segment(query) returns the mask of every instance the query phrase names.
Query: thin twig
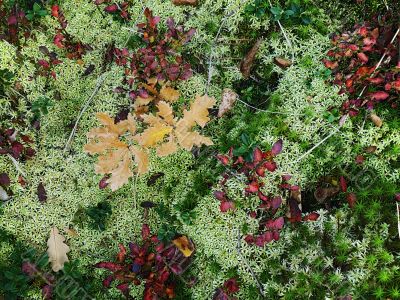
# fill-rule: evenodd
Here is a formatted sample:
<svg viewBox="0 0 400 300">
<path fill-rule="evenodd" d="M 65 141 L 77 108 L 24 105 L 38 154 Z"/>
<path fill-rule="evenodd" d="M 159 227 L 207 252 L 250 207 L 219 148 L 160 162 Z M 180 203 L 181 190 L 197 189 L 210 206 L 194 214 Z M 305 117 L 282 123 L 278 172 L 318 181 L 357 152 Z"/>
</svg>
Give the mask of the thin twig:
<svg viewBox="0 0 400 300">
<path fill-rule="evenodd" d="M 26 175 L 22 169 L 20 167 L 18 162 L 17 161 L 12 155 L 8 154 L 7 154 L 10 159 L 14 165 L 16 169 L 24 178 L 25 180 L 27 176 Z"/>
<path fill-rule="evenodd" d="M 92 93 L 86 101 L 82 108 L 80 112 L 66 144 L 64 150 L 64 152 L 68 151 L 73 139 L 77 129 L 78 124 L 83 114 L 87 109 L 91 103 L 101 87 L 104 81 L 105 77 L 104 73 L 100 75 L 98 79 L 95 87 Z"/>
<path fill-rule="evenodd" d="M 238 101 L 247 106 L 256 110 L 263 112 L 274 114 L 288 115 L 295 116 L 305 116 L 305 114 L 288 113 L 284 112 L 272 111 L 268 110 L 260 109 L 247 103 L 239 98 L 237 98 Z"/>
<path fill-rule="evenodd" d="M 288 45 L 291 49 L 292 53 L 292 61 L 294 61 L 294 50 L 293 45 L 290 40 L 286 33 L 286 32 L 283 26 L 279 20 L 277 20 L 278 25 L 284 36 L 285 40 L 286 40 Z M 272 9 L 272 4 L 270 0 L 269 1 L 270 6 Z"/>
<path fill-rule="evenodd" d="M 337 129 L 333 131 L 327 136 L 319 142 L 306 152 L 297 159 L 294 163 L 295 164 L 296 164 L 302 160 L 303 158 L 307 156 L 313 151 L 321 145 L 327 140 L 335 134 L 340 130 L 340 126 L 339 128 L 335 128 Z"/>
<path fill-rule="evenodd" d="M 237 246 L 237 251 L 241 261 L 245 264 L 247 268 L 257 285 L 260 293 L 263 298 L 265 297 L 265 295 L 263 287 L 258 279 L 255 274 L 248 262 L 242 254 L 241 249 L 241 238 L 240 231 L 241 230 L 237 229 L 238 233 Z"/>
</svg>

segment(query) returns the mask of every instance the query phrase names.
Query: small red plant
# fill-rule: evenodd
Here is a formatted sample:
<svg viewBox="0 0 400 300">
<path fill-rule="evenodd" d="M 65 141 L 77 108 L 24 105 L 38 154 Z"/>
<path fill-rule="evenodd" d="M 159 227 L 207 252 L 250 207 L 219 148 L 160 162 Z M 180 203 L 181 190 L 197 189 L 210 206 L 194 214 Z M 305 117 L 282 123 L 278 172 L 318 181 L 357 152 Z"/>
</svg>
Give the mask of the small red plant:
<svg viewBox="0 0 400 300">
<path fill-rule="evenodd" d="M 29 21 L 26 17 L 24 11 L 18 8 L 17 4 L 15 4 L 9 9 L 1 2 L 4 2 L 0 0 L 0 40 L 5 40 L 15 45 L 19 45 L 20 40 L 19 40 L 21 32 L 25 39 L 30 37 L 31 35 L 29 27 Z"/>
<path fill-rule="evenodd" d="M 236 298 L 232 296 L 232 295 L 236 293 L 240 290 L 239 285 L 236 279 L 237 278 L 231 278 L 226 281 L 225 282 L 222 287 L 217 289 L 214 294 L 212 299 L 215 300 L 235 300 Z"/>
<path fill-rule="evenodd" d="M 356 116 L 361 108 L 371 109 L 379 103 L 384 102 L 389 104 L 394 108 L 398 107 L 400 91 L 400 67 L 399 48 L 400 36 L 395 34 L 398 28 L 397 22 L 390 23 L 390 18 L 386 16 L 379 20 L 375 18 L 370 22 L 360 25 L 355 26 L 354 31 L 342 33 L 341 35 L 335 35 L 332 40 L 333 47 L 327 54 L 329 58 L 323 61 L 326 67 L 332 70 L 335 76 L 333 83 L 341 87 L 339 94 L 348 93 L 349 99 L 342 104 L 342 112 L 351 116 Z"/>
<path fill-rule="evenodd" d="M 42 53 L 46 55 L 46 59 L 39 59 L 37 62 L 38 72 L 36 73 L 40 76 L 43 76 L 47 78 L 52 77 L 56 80 L 56 74 L 54 70 L 55 66 L 62 63 L 62 61 L 57 58 L 57 54 L 55 52 L 51 52 L 44 46 L 40 46 L 39 49 Z"/>
<path fill-rule="evenodd" d="M 172 82 L 180 80 L 186 80 L 192 76 L 192 72 L 190 64 L 185 62 L 183 58 L 179 53 L 182 46 L 188 42 L 195 33 L 194 29 L 185 31 L 182 26 L 176 26 L 174 22 L 171 18 L 167 20 L 167 32 L 163 35 L 159 33 L 157 25 L 160 21 L 160 17 L 153 16 L 151 10 L 146 8 L 144 13 L 146 17 L 146 23 L 141 23 L 137 25 L 145 46 L 132 53 L 126 48 L 114 50 L 117 65 L 123 67 L 125 71 L 123 82 L 125 87 L 116 88 L 116 92 L 127 93 L 133 102 L 139 97 L 143 99 L 150 97 L 149 93 L 154 94 L 158 93 L 154 84 L 166 81 Z"/>
<path fill-rule="evenodd" d="M 232 147 L 227 155 L 217 155 L 218 160 L 227 167 L 227 171 L 223 173 L 223 178 L 220 184 L 222 190 L 218 190 L 214 192 L 214 197 L 220 201 L 220 210 L 224 213 L 235 208 L 235 202 L 229 198 L 226 191 L 226 184 L 228 180 L 240 174 L 245 175 L 247 185 L 244 190 L 245 195 L 249 196 L 256 195 L 262 201 L 257 210 L 249 213 L 250 217 L 259 219 L 259 229 L 257 235 L 247 235 L 245 238 L 246 242 L 252 244 L 262 247 L 267 243 L 279 240 L 280 232 L 283 227 L 285 221 L 283 216 L 278 217 L 279 213 L 284 214 L 282 206 L 282 196 L 265 195 L 262 190 L 264 183 L 261 179 L 265 177 L 266 172 L 275 172 L 277 168 L 274 158 L 281 153 L 283 144 L 282 140 L 278 140 L 272 147 L 270 151 L 263 152 L 258 147 L 254 149 L 251 161 L 247 161 L 241 156 L 237 157 L 233 155 L 233 149 Z M 290 216 L 287 221 L 294 222 L 317 220 L 318 217 L 316 213 L 311 214 L 302 218 L 301 211 L 296 201 L 290 196 L 288 202 Z M 282 178 L 282 183 L 278 185 L 283 192 L 288 191 L 290 193 L 299 192 L 299 187 L 288 182 L 292 176 L 285 174 Z"/>
<path fill-rule="evenodd" d="M 30 146 L 33 142 L 29 136 L 25 135 L 21 135 L 14 129 L 10 129 L 4 130 L 0 129 L 0 155 L 7 155 L 7 154 L 11 155 L 14 159 L 19 160 L 23 160 L 32 158 L 34 156 L 35 152 Z"/>
<path fill-rule="evenodd" d="M 56 34 L 53 41 L 56 46 L 61 49 L 65 49 L 67 53 L 66 56 L 70 59 L 81 59 L 82 57 L 87 51 L 93 49 L 88 45 L 86 45 L 79 41 L 78 41 L 66 31 L 68 23 L 63 13 L 60 9 L 58 5 L 53 5 L 51 9 L 51 13 L 54 18 L 56 18 L 59 23 L 60 27 L 56 30 Z"/>
<path fill-rule="evenodd" d="M 132 20 L 128 10 L 129 8 L 129 2 L 125 1 L 118 3 L 115 2 L 110 0 L 94 0 L 94 4 L 100 6 L 98 5 L 106 4 L 105 8 L 104 6 L 104 11 L 113 15 L 119 16 L 122 20 L 128 21 Z"/>
<path fill-rule="evenodd" d="M 109 288 L 114 280 L 118 281 L 117 288 L 127 297 L 129 296 L 129 284 L 140 285 L 144 280 L 145 286 L 143 297 L 144 300 L 151 300 L 163 298 L 174 298 L 175 294 L 174 290 L 175 286 L 174 275 L 179 275 L 183 274 L 190 264 L 191 260 L 190 256 L 192 252 L 188 253 L 181 249 L 181 245 L 177 239 L 167 245 L 159 241 L 156 235 L 151 235 L 148 224 L 144 224 L 142 228 L 142 237 L 143 241 L 142 245 L 135 243 L 129 243 L 129 253 L 123 245 L 119 245 L 120 250 L 116 258 L 116 262 L 99 262 L 94 267 L 106 269 L 112 272 L 112 275 L 107 276 L 103 281 L 103 286 Z"/>
</svg>

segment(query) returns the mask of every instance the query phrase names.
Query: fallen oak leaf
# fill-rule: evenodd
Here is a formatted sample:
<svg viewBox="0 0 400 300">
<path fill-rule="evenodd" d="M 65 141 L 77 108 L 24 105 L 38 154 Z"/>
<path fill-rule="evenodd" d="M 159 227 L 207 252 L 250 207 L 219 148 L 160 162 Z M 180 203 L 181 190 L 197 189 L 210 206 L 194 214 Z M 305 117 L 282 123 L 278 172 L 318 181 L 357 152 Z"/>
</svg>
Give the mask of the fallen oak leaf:
<svg viewBox="0 0 400 300">
<path fill-rule="evenodd" d="M 69 261 L 67 254 L 70 250 L 68 246 L 64 243 L 65 239 L 61 234 L 60 236 L 58 229 L 55 227 L 53 227 L 50 232 L 50 236 L 47 242 L 48 249 L 47 252 L 49 259 L 50 264 L 51 262 L 52 269 L 54 272 L 58 272 L 64 268 L 64 263 Z"/>
<path fill-rule="evenodd" d="M 238 96 L 235 92 L 230 89 L 226 88 L 223 91 L 222 95 L 222 99 L 221 103 L 219 107 L 218 113 L 218 117 L 220 118 L 226 113 L 232 109 L 235 103 Z"/>
</svg>

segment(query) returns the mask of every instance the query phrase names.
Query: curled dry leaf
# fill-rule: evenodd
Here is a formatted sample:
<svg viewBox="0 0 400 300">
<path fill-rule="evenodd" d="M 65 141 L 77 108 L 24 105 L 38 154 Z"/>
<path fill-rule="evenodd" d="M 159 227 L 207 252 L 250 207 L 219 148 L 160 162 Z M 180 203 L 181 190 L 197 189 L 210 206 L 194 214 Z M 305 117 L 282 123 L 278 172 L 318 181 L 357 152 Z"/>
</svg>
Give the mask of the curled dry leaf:
<svg viewBox="0 0 400 300">
<path fill-rule="evenodd" d="M 38 185 L 37 189 L 37 193 L 39 201 L 42 203 L 46 202 L 47 198 L 47 194 L 43 184 L 41 181 Z"/>
<path fill-rule="evenodd" d="M 48 249 L 47 252 L 49 259 L 50 264 L 51 262 L 52 269 L 54 272 L 58 272 L 64 268 L 64 264 L 69 261 L 67 254 L 70 251 L 68 245 L 64 244 L 65 238 L 61 235 L 56 227 L 53 227 L 50 232 L 50 236 L 47 242 Z"/>
<path fill-rule="evenodd" d="M 219 105 L 218 116 L 219 118 L 232 109 L 235 103 L 238 96 L 235 92 L 230 89 L 226 88 L 223 91 L 222 96 L 222 100 L 220 106 Z"/>
<path fill-rule="evenodd" d="M 261 45 L 262 41 L 262 39 L 258 39 L 251 49 L 250 50 L 246 55 L 241 62 L 240 66 L 240 70 L 244 78 L 248 78 L 250 76 L 250 72 L 254 62 L 255 57 Z"/>
<path fill-rule="evenodd" d="M 198 2 L 197 0 L 172 0 L 173 4 L 178 6 L 181 5 L 188 5 L 195 6 L 199 3 Z"/>
<path fill-rule="evenodd" d="M 381 127 L 383 123 L 380 117 L 373 113 L 371 113 L 370 118 L 373 123 L 378 127 Z"/>
<path fill-rule="evenodd" d="M 330 198 L 334 196 L 338 193 L 339 193 L 340 189 L 339 187 L 330 187 L 324 188 L 320 187 L 315 190 L 314 195 L 315 199 L 320 203 L 323 203 Z"/>
<path fill-rule="evenodd" d="M 285 69 L 291 66 L 292 65 L 292 61 L 284 58 L 279 57 L 275 57 L 274 59 L 274 63 L 279 67 L 283 69 Z"/>
</svg>

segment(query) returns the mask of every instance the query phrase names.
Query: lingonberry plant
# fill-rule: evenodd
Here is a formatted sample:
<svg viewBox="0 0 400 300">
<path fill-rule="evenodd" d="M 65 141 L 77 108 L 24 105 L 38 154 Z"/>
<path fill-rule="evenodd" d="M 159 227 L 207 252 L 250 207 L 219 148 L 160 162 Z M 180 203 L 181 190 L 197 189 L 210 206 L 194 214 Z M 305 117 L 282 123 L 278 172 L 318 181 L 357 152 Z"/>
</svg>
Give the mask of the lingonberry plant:
<svg viewBox="0 0 400 300">
<path fill-rule="evenodd" d="M 354 31 L 342 33 L 341 35 L 335 35 L 332 40 L 333 47 L 327 54 L 330 58 L 324 60 L 325 66 L 333 71 L 335 76 L 333 83 L 341 87 L 339 94 L 348 93 L 349 99 L 342 104 L 342 112 L 351 116 L 356 116 L 361 108 L 371 109 L 379 103 L 384 102 L 388 103 L 392 108 L 397 108 L 399 103 L 400 87 L 400 65 L 399 50 L 398 46 L 400 39 L 397 31 L 398 27 L 398 23 L 391 23 L 388 15 L 378 19 L 377 17 L 372 20 L 361 25 L 356 25 Z"/>
<path fill-rule="evenodd" d="M 37 70 L 37 75 L 42 76 L 48 78 L 51 76 L 52 78 L 56 79 L 56 74 L 54 70 L 55 66 L 62 63 L 62 61 L 58 59 L 57 54 L 54 52 L 50 52 L 47 47 L 44 46 L 40 46 L 39 49 L 46 57 L 45 59 L 39 59 L 37 62 L 38 67 Z"/>
<path fill-rule="evenodd" d="M 26 39 L 31 36 L 31 31 L 29 27 L 29 21 L 26 17 L 25 12 L 19 7 L 17 3 L 14 4 L 10 7 L 2 2 L 4 0 L 0 0 L 0 41 L 4 40 L 15 45 L 19 46 L 20 42 L 20 34 Z"/>
<path fill-rule="evenodd" d="M 134 243 L 129 243 L 129 254 L 123 245 L 119 243 L 119 251 L 116 258 L 116 262 L 99 262 L 94 267 L 106 269 L 112 272 L 112 275 L 107 276 L 103 281 L 103 286 L 109 288 L 114 280 L 118 282 L 117 288 L 128 298 L 130 290 L 129 284 L 140 285 L 143 281 L 145 286 L 143 294 L 143 300 L 150 300 L 164 298 L 175 298 L 176 275 L 182 275 L 187 269 L 191 262 L 191 257 L 194 247 L 191 241 L 185 236 L 181 236 L 167 244 L 160 242 L 156 235 L 152 235 L 148 224 L 143 224 L 142 229 L 142 244 Z"/>
<path fill-rule="evenodd" d="M 68 23 L 63 13 L 60 9 L 58 5 L 53 5 L 51 9 L 51 13 L 54 18 L 56 18 L 59 23 L 60 27 L 56 30 L 56 34 L 53 41 L 56 46 L 61 49 L 65 49 L 67 53 L 66 57 L 70 59 L 81 59 L 84 54 L 88 51 L 92 49 L 89 45 L 84 44 L 80 41 L 77 41 L 73 36 L 69 34 L 66 30 Z"/>
<path fill-rule="evenodd" d="M 157 98 L 158 90 L 168 81 L 167 86 L 176 81 L 181 80 L 186 80 L 192 76 L 192 72 L 190 64 L 184 61 L 183 57 L 179 53 L 183 45 L 190 41 L 195 32 L 193 28 L 187 31 L 184 30 L 183 26 L 176 26 L 172 18 L 168 19 L 166 23 L 168 30 L 162 35 L 158 30 L 157 24 L 160 22 L 160 17 L 153 16 L 152 11 L 146 7 L 144 12 L 146 19 L 146 23 L 137 24 L 138 29 L 145 46 L 132 53 L 126 48 L 114 50 L 117 65 L 123 67 L 125 71 L 124 73 L 123 86 L 117 88 L 116 92 L 127 93 L 131 100 L 139 103 L 135 106 L 136 110 L 148 111 L 142 107 L 147 105 L 146 100 L 150 97 Z"/>
<path fill-rule="evenodd" d="M 115 16 L 119 17 L 119 19 L 125 21 L 129 21 L 131 20 L 131 16 L 128 10 L 130 5 L 130 2 L 126 1 L 120 2 L 122 3 L 117 3 L 113 1 L 109 0 L 95 0 L 94 3 L 98 6 L 105 4 L 104 11 Z"/>
<path fill-rule="evenodd" d="M 233 300 L 238 299 L 232 296 L 240 290 L 239 285 L 236 278 L 231 278 L 224 282 L 224 283 L 222 287 L 217 289 L 214 294 L 212 299 L 215 300 Z"/>
<path fill-rule="evenodd" d="M 217 155 L 218 160 L 227 167 L 227 171 L 222 175 L 223 178 L 220 183 L 221 189 L 214 192 L 214 197 L 220 201 L 220 210 L 224 213 L 230 210 L 234 210 L 236 206 L 234 201 L 227 196 L 226 183 L 239 174 L 245 175 L 247 185 L 244 190 L 246 196 L 257 195 L 261 202 L 256 211 L 249 211 L 249 217 L 259 219 L 259 231 L 254 235 L 247 235 L 245 239 L 247 243 L 254 244 L 261 247 L 274 240 L 279 240 L 280 231 L 283 227 L 285 221 L 283 216 L 285 212 L 282 206 L 283 201 L 281 196 L 267 195 L 261 190 L 265 184 L 262 179 L 265 177 L 266 171 L 271 172 L 275 172 L 277 168 L 274 158 L 281 153 L 283 144 L 282 140 L 278 140 L 269 151 L 263 151 L 256 147 L 253 152 L 251 160 L 247 161 L 241 156 L 236 157 L 232 147 L 227 155 Z M 312 213 L 303 217 L 297 199 L 300 193 L 298 186 L 289 184 L 290 175 L 282 175 L 282 181 L 279 185 L 283 195 L 288 192 L 289 196 L 287 202 L 289 210 L 287 214 L 289 222 L 312 221 L 318 218 L 318 213 Z"/>
<path fill-rule="evenodd" d="M 11 155 L 14 159 L 21 160 L 29 159 L 34 156 L 35 152 L 30 146 L 33 142 L 31 138 L 26 135 L 20 134 L 14 129 L 10 128 L 5 130 L 0 129 L 0 155 L 7 155 L 7 154 Z"/>
</svg>

